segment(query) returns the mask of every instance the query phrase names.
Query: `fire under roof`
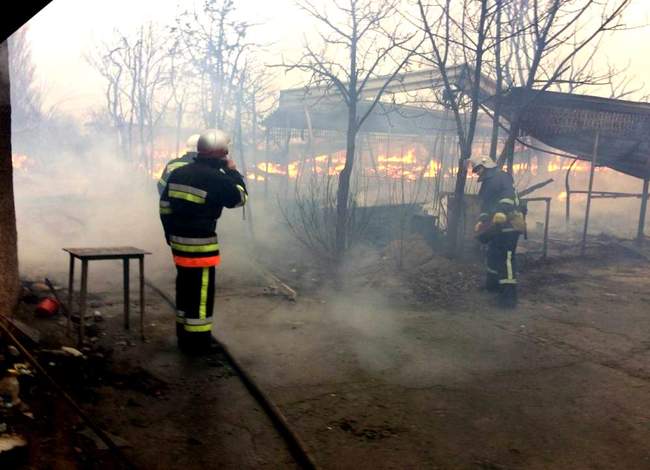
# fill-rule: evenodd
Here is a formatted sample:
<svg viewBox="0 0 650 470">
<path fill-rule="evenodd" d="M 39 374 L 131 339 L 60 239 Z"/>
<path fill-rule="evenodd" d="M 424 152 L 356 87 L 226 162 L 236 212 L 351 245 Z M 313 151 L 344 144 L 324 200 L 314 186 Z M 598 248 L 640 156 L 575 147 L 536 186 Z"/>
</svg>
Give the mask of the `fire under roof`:
<svg viewBox="0 0 650 470">
<path fill-rule="evenodd" d="M 520 130 L 546 145 L 568 153 L 582 160 L 592 161 L 595 138 L 599 135 L 596 163 L 642 179 L 650 178 L 650 104 L 567 93 L 514 88 L 502 97 L 504 119 L 512 119 L 516 110 L 524 109 Z M 265 121 L 269 128 L 345 131 L 347 122 L 347 107 L 336 93 L 329 94 L 322 90 L 291 89 L 281 91 L 279 108 Z M 389 103 L 380 102 L 363 125 L 362 132 L 425 136 L 438 132 L 452 133 L 456 130 L 451 113 Z M 411 90 L 439 85 L 439 78 L 431 71 L 405 73 L 395 86 Z M 495 91 L 490 80 L 481 78 L 482 102 L 492 108 L 491 96 Z M 453 74 L 460 88 L 467 74 L 462 67 L 453 67 Z M 363 115 L 372 103 L 363 99 L 358 106 L 358 114 Z M 489 121 L 482 126 L 479 119 L 479 134 L 489 133 Z"/>
<path fill-rule="evenodd" d="M 522 131 L 545 144 L 573 155 L 582 160 L 592 161 L 595 138 L 598 133 L 597 166 L 606 166 L 626 174 L 644 179 L 650 177 L 650 104 L 590 96 L 547 91 L 527 90 L 523 88 L 514 88 L 504 98 L 504 116 L 511 117 L 516 108 L 525 108 L 521 123 Z"/>
</svg>

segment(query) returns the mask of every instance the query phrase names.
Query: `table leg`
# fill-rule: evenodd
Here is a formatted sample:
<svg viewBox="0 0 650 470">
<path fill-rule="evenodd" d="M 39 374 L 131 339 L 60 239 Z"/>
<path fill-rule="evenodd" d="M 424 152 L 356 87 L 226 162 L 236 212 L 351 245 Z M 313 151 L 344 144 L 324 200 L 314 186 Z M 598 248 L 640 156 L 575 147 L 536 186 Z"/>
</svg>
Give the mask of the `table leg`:
<svg viewBox="0 0 650 470">
<path fill-rule="evenodd" d="M 123 261 L 123 274 L 124 296 L 124 328 L 128 330 L 130 327 L 129 323 L 130 301 L 130 289 L 129 280 L 130 276 L 129 269 L 129 259 L 126 257 Z"/>
<path fill-rule="evenodd" d="M 85 329 L 85 323 L 87 296 L 87 289 L 88 267 L 88 260 L 83 259 L 82 262 L 81 285 L 80 298 L 79 323 L 80 321 L 79 338 L 79 344 L 82 345 L 84 341 Z"/>
<path fill-rule="evenodd" d="M 66 335 L 69 337 L 71 333 L 71 320 L 73 305 L 74 274 L 75 264 L 74 256 L 70 253 L 69 270 L 68 297 L 67 300 L 67 310 Z"/>
<path fill-rule="evenodd" d="M 141 337 L 143 341 L 145 339 L 144 328 L 145 301 L 145 286 L 144 279 L 145 281 L 144 272 L 144 255 L 139 258 L 139 275 L 140 297 L 140 321 Z"/>
</svg>

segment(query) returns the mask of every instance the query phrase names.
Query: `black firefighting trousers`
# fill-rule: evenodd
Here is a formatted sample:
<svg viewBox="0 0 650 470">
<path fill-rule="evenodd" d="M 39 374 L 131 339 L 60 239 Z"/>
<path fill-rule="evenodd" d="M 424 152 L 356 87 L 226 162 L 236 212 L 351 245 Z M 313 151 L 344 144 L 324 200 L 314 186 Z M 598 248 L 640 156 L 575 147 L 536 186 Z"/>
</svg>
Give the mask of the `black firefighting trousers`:
<svg viewBox="0 0 650 470">
<path fill-rule="evenodd" d="M 209 345 L 211 337 L 216 267 L 190 268 L 177 265 L 176 290 L 176 329 L 179 346 L 200 349 Z"/>
<path fill-rule="evenodd" d="M 516 251 L 518 240 L 520 233 L 511 229 L 506 229 L 497 234 L 488 242 L 487 251 L 487 272 L 486 285 L 487 289 L 493 291 L 514 290 L 517 284 L 516 271 Z"/>
</svg>

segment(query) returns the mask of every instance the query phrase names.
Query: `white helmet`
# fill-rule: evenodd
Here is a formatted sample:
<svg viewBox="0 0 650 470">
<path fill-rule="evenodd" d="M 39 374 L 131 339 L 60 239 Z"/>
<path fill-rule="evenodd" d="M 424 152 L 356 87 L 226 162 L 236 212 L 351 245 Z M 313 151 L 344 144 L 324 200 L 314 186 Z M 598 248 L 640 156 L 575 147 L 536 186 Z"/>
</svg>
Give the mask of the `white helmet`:
<svg viewBox="0 0 650 470">
<path fill-rule="evenodd" d="M 197 152 L 201 154 L 217 156 L 223 156 L 227 155 L 230 142 L 230 138 L 227 133 L 219 129 L 207 129 L 200 136 L 197 143 Z"/>
<path fill-rule="evenodd" d="M 197 152 L 197 144 L 200 137 L 200 134 L 193 134 L 187 139 L 186 146 L 186 151 L 189 152 Z"/>
<path fill-rule="evenodd" d="M 480 166 L 487 169 L 494 168 L 497 166 L 495 161 L 490 158 L 489 156 L 473 155 L 469 160 L 471 164 L 474 171 Z"/>
</svg>

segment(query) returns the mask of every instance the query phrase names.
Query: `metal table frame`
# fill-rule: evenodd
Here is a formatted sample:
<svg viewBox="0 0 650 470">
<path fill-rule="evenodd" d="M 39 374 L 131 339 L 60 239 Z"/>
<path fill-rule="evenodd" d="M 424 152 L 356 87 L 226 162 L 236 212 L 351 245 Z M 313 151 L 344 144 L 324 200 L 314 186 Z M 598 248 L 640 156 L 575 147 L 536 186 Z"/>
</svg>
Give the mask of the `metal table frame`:
<svg viewBox="0 0 650 470">
<path fill-rule="evenodd" d="M 98 260 L 122 260 L 123 266 L 124 308 L 124 328 L 128 330 L 130 326 L 130 268 L 129 263 L 131 259 L 138 259 L 139 265 L 140 311 L 140 321 L 141 337 L 144 341 L 144 318 L 145 304 L 144 281 L 144 257 L 150 253 L 135 247 L 105 247 L 101 248 L 62 248 L 69 253 L 69 268 L 68 301 L 69 310 L 66 329 L 70 336 L 71 324 L 72 306 L 74 295 L 74 281 L 75 259 L 79 259 L 82 265 L 81 276 L 81 283 L 79 299 L 79 335 L 78 340 L 79 344 L 83 344 L 85 333 L 85 318 L 87 307 L 87 293 L 88 267 L 89 261 Z"/>
</svg>

